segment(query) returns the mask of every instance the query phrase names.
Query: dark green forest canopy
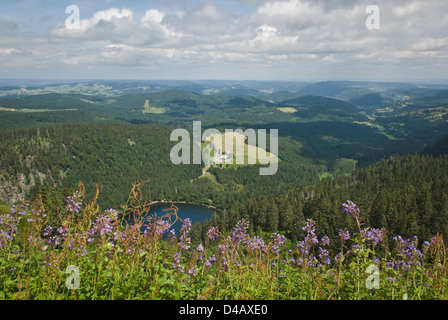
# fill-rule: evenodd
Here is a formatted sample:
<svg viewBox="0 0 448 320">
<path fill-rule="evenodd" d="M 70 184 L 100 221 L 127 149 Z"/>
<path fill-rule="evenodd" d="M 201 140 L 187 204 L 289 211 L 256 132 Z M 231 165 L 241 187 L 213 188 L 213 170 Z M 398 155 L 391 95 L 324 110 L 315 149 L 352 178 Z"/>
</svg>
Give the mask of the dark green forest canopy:
<svg viewBox="0 0 448 320">
<path fill-rule="evenodd" d="M 329 179 L 312 186 L 296 190 L 285 195 L 269 199 L 265 198 L 261 201 L 249 201 L 223 219 L 230 225 L 243 217 L 253 222 L 255 228 L 258 226 L 265 230 L 281 230 L 297 238 L 303 235 L 302 227 L 307 219 L 313 219 L 316 223 L 320 235 L 332 235 L 336 243 L 338 231 L 347 227 L 352 233 L 356 233 L 356 225 L 354 220 L 342 210 L 342 203 L 351 200 L 357 204 L 361 211 L 361 221 L 364 227 L 386 228 L 390 239 L 397 234 L 409 238 L 415 235 L 420 239 L 428 240 L 432 236 L 438 233 L 448 236 L 448 161 L 447 148 L 444 154 L 436 157 L 426 154 L 417 154 L 395 157 L 383 161 L 371 167 L 358 170 L 352 174 Z"/>
<path fill-rule="evenodd" d="M 216 179 L 200 178 L 203 165 L 175 165 L 170 162 L 170 150 L 176 142 L 171 142 L 169 137 L 174 128 L 162 125 L 142 125 L 91 123 L 48 126 L 33 128 L 4 130 L 0 136 L 1 168 L 4 179 L 12 183 L 18 183 L 21 176 L 24 184 L 30 186 L 29 194 L 37 195 L 40 187 L 77 189 L 79 182 L 85 184 L 88 196 L 94 196 L 97 184 L 100 189 L 99 204 L 103 207 L 118 207 L 125 202 L 133 182 L 151 180 L 145 187 L 144 194 L 148 200 L 162 200 L 196 202 L 210 204 L 223 208 L 230 208 L 236 203 L 248 198 L 257 198 L 262 195 L 275 196 L 289 191 L 293 188 L 316 182 L 326 167 L 304 158 L 300 161 L 296 161 L 299 157 L 297 143 L 289 139 L 282 139 L 282 148 L 289 146 L 289 151 L 284 151 L 279 174 L 268 177 L 259 176 L 259 165 L 222 169 L 210 169 Z"/>
</svg>

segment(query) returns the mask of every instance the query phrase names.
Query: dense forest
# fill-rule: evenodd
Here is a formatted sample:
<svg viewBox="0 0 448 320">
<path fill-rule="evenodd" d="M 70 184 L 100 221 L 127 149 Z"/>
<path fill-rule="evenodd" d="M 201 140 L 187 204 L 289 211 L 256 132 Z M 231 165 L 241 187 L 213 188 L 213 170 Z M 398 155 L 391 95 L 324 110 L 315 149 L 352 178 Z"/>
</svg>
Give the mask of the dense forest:
<svg viewBox="0 0 448 320">
<path fill-rule="evenodd" d="M 131 185 L 137 181 L 150 181 L 145 185 L 144 196 L 152 200 L 183 201 L 210 204 L 222 209 L 228 209 L 249 198 L 257 199 L 263 195 L 271 197 L 281 195 L 297 187 L 304 186 L 319 180 L 319 175 L 325 171 L 326 166 L 298 156 L 298 143 L 291 139 L 282 138 L 281 145 L 284 152 L 278 174 L 263 178 L 259 174 L 259 165 L 211 169 L 212 176 L 199 179 L 202 169 L 202 165 L 173 165 L 170 160 L 170 150 L 176 142 L 170 142 L 171 127 L 160 125 L 107 124 L 103 123 L 84 123 L 79 124 L 48 126 L 33 128 L 4 130 L 0 136 L 0 158 L 2 177 L 2 196 L 7 200 L 20 193 L 23 197 L 34 196 L 56 189 L 76 190 L 80 181 L 85 185 L 88 196 L 94 196 L 98 184 L 101 195 L 97 202 L 104 208 L 117 208 L 126 201 Z"/>
<path fill-rule="evenodd" d="M 318 233 L 337 236 L 338 230 L 350 226 L 350 231 L 355 232 L 356 226 L 341 209 L 341 204 L 349 199 L 358 204 L 361 211 L 361 222 L 365 227 L 386 228 L 390 239 L 397 234 L 407 237 L 417 236 L 422 240 L 438 233 L 448 236 L 448 174 L 448 158 L 446 154 L 436 157 L 426 154 L 415 154 L 391 158 L 371 167 L 358 170 L 352 174 L 323 181 L 311 187 L 292 192 L 286 195 L 269 199 L 264 197 L 259 201 L 249 201 L 232 212 L 222 214 L 219 221 L 220 225 L 227 228 L 242 218 L 250 220 L 255 229 L 286 232 L 295 240 L 304 234 L 301 228 L 309 217 L 319 225 Z"/>
</svg>

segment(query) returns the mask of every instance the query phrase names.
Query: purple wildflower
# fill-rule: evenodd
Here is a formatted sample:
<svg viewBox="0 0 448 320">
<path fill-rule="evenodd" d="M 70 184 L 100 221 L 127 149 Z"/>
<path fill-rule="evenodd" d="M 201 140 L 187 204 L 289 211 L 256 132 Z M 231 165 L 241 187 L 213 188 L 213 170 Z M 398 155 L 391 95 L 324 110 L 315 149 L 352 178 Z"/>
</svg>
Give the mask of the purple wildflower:
<svg viewBox="0 0 448 320">
<path fill-rule="evenodd" d="M 93 224 L 92 228 L 88 231 L 88 235 L 90 240 L 94 239 L 94 235 L 98 235 L 101 237 L 104 235 L 113 234 L 113 228 L 112 221 L 109 215 L 105 214 L 101 214 L 96 220 Z"/>
<path fill-rule="evenodd" d="M 284 244 L 286 243 L 286 237 L 277 233 L 273 233 L 271 237 L 271 248 L 272 252 L 276 255 L 278 255 L 280 251 L 280 247 Z"/>
<path fill-rule="evenodd" d="M 340 238 L 341 236 L 341 240 L 346 241 L 350 239 L 350 234 L 348 230 L 346 229 L 342 230 L 340 230 L 339 233 Z"/>
<path fill-rule="evenodd" d="M 315 233 L 315 229 L 314 222 L 312 219 L 308 219 L 307 222 L 306 226 L 301 229 L 305 231 L 308 233 L 307 234 L 304 239 L 304 240 L 298 242 L 297 245 L 301 252 L 308 254 L 312 248 L 313 246 L 318 244 L 318 240 Z"/>
<path fill-rule="evenodd" d="M 328 250 L 324 249 L 320 247 L 319 248 L 319 258 L 322 264 L 329 265 L 330 263 L 329 254 Z"/>
<path fill-rule="evenodd" d="M 206 236 L 207 242 L 211 242 L 215 241 L 219 233 L 218 229 L 215 227 L 210 227 L 208 231 L 207 232 Z"/>
<path fill-rule="evenodd" d="M 188 250 L 190 247 L 190 239 L 188 236 L 191 226 L 191 220 L 188 218 L 183 221 L 183 225 L 180 231 L 180 235 L 178 244 L 181 248 L 183 250 Z"/>
<path fill-rule="evenodd" d="M 216 262 L 217 260 L 215 256 L 214 255 L 210 257 L 209 257 L 205 263 L 205 264 L 207 267 L 211 267 L 212 263 L 212 262 Z"/>
<path fill-rule="evenodd" d="M 155 231 L 156 234 L 161 235 L 165 233 L 169 232 L 170 222 L 167 220 L 157 219 L 153 224 Z"/>
<path fill-rule="evenodd" d="M 254 251 L 259 250 L 262 252 L 267 252 L 267 247 L 264 242 L 260 237 L 256 236 L 252 237 L 254 238 L 248 238 L 244 241 L 250 251 Z"/>
<path fill-rule="evenodd" d="M 197 274 L 197 270 L 198 272 L 197 268 L 193 267 L 188 270 L 189 275 L 188 273 L 188 278 L 195 277 Z"/>
<path fill-rule="evenodd" d="M 243 219 L 242 220 L 238 222 L 234 229 L 232 233 L 232 238 L 231 240 L 237 247 L 241 241 L 247 236 L 246 232 L 249 226 L 249 222 Z"/>
<path fill-rule="evenodd" d="M 181 257 L 181 253 L 177 252 L 176 252 L 173 258 L 174 262 L 172 265 L 173 269 L 179 269 L 177 270 L 183 273 L 184 272 L 184 268 L 180 263 Z"/>
<path fill-rule="evenodd" d="M 348 200 L 347 201 L 347 202 L 343 204 L 341 204 L 345 207 L 344 212 L 345 212 L 355 217 L 359 217 L 360 210 L 357 207 L 352 201 Z"/>
<path fill-rule="evenodd" d="M 66 199 L 66 208 L 68 212 L 73 213 L 77 213 L 79 212 L 82 201 L 81 202 L 81 197 L 79 194 L 79 192 L 76 192 L 76 193 Z"/>
<path fill-rule="evenodd" d="M 51 226 L 47 226 L 44 230 L 43 236 L 46 237 L 50 236 L 52 232 L 52 228 Z"/>
<path fill-rule="evenodd" d="M 326 246 L 330 245 L 330 238 L 326 235 L 322 237 L 321 241 L 324 246 Z"/>
</svg>

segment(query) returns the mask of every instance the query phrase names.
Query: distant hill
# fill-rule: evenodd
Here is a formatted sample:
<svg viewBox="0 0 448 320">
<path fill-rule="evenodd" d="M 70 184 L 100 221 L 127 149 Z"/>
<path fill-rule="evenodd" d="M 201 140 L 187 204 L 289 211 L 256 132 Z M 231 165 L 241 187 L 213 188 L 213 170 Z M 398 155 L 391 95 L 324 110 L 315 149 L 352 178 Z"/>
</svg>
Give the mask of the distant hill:
<svg viewBox="0 0 448 320">
<path fill-rule="evenodd" d="M 280 103 L 278 107 L 294 107 L 298 111 L 292 115 L 300 117 L 309 118 L 319 115 L 346 117 L 358 117 L 361 110 L 358 106 L 343 100 L 323 96 L 315 95 L 304 95 L 296 98 L 286 100 Z"/>
<path fill-rule="evenodd" d="M 397 101 L 403 98 L 405 94 L 400 92 L 383 92 L 381 93 L 370 93 L 354 99 L 351 99 L 350 102 L 356 105 L 363 107 L 373 107 L 380 108 L 387 107 L 393 105 Z"/>
<path fill-rule="evenodd" d="M 25 108 L 30 109 L 68 109 L 72 108 L 80 110 L 81 109 L 91 109 L 93 104 L 106 102 L 105 98 L 95 96 L 79 94 L 67 94 L 49 93 L 47 94 L 43 94 L 20 97 L 21 98 L 13 98 L 0 100 L 0 107 L 21 109 Z"/>
<path fill-rule="evenodd" d="M 362 97 L 364 95 L 371 93 L 381 93 L 391 91 L 404 91 L 408 90 L 410 91 L 418 88 L 416 85 L 404 83 L 374 82 L 350 81 L 323 81 L 325 82 L 320 82 L 309 85 L 299 91 L 302 94 L 312 94 L 338 98 L 346 100 L 350 100 Z"/>
</svg>

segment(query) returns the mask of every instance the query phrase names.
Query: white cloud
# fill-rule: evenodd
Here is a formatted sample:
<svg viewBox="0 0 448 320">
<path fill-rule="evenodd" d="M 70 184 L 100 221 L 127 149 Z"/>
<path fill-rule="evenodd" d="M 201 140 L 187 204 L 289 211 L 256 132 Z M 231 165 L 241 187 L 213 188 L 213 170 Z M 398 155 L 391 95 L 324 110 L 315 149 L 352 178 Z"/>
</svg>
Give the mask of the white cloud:
<svg viewBox="0 0 448 320">
<path fill-rule="evenodd" d="M 352 0 L 278 0 L 245 0 L 240 2 L 246 10 L 239 10 L 237 5 L 223 7 L 219 2 L 191 3 L 175 1 L 163 8 L 148 8 L 140 13 L 127 2 L 128 8 L 112 8 L 92 12 L 90 17 L 82 14 L 79 30 L 70 30 L 65 27 L 65 21 L 59 21 L 48 34 L 31 36 L 19 32 L 20 26 L 14 21 L 0 21 L 0 69 L 11 70 L 17 67 L 28 68 L 62 68 L 66 66 L 77 66 L 81 68 L 95 68 L 107 70 L 115 66 L 127 72 L 126 67 L 142 70 L 170 69 L 202 71 L 207 75 L 207 70 L 244 73 L 251 79 L 251 72 L 294 72 L 334 66 L 348 73 L 356 66 L 376 66 L 380 63 L 406 69 L 415 64 L 439 64 L 446 71 L 448 35 L 448 5 L 445 0 L 429 0 L 424 3 L 414 0 L 377 0 L 381 13 L 381 30 L 367 30 L 365 24 L 367 4 Z M 47 19 L 47 23 L 54 23 L 56 15 L 52 14 L 53 20 Z M 124 1 L 113 1 L 114 6 Z"/>
</svg>

